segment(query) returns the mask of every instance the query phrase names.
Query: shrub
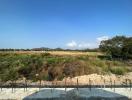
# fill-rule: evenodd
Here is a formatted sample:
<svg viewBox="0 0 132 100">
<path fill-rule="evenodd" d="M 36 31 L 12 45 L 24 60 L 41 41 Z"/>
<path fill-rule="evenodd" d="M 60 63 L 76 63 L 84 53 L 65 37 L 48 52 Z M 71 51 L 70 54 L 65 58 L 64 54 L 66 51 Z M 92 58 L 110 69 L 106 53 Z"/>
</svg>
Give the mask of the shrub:
<svg viewBox="0 0 132 100">
<path fill-rule="evenodd" d="M 113 67 L 110 69 L 113 74 L 121 75 L 125 74 L 126 70 L 124 67 Z"/>
<path fill-rule="evenodd" d="M 52 54 L 46 52 L 41 54 L 42 57 L 49 56 Z"/>
<path fill-rule="evenodd" d="M 124 63 L 117 61 L 113 61 L 113 66 L 124 66 Z"/>
</svg>

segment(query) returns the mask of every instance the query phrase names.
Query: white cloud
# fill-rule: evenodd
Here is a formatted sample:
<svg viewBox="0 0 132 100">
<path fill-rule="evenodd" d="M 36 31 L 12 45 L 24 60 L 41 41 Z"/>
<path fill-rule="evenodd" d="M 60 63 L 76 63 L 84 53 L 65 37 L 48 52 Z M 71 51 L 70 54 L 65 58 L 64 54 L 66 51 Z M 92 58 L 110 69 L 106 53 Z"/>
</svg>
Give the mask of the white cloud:
<svg viewBox="0 0 132 100">
<path fill-rule="evenodd" d="M 108 40 L 110 38 L 107 36 L 101 36 L 103 37 L 99 37 L 98 36 L 97 41 L 100 42 L 104 40 Z"/>
<path fill-rule="evenodd" d="M 72 41 L 66 44 L 66 45 L 68 48 L 77 49 L 81 49 L 90 48 L 91 44 L 89 43 L 81 42 L 83 43 L 78 43 L 72 40 Z"/>
<path fill-rule="evenodd" d="M 98 48 L 101 41 L 106 40 L 110 39 L 109 38 L 108 36 L 101 36 L 103 37 L 94 38 L 96 39 L 92 41 L 94 42 L 81 42 L 79 43 L 73 40 L 65 45 L 67 46 L 67 47 L 71 49 L 83 49 L 90 48 L 88 49 Z"/>
<path fill-rule="evenodd" d="M 76 42 L 72 40 L 70 43 L 67 43 L 67 46 L 71 48 L 73 48 L 77 47 L 77 43 Z"/>
<path fill-rule="evenodd" d="M 78 47 L 81 48 L 86 48 L 90 47 L 90 44 L 88 43 L 82 43 L 78 44 Z"/>
</svg>

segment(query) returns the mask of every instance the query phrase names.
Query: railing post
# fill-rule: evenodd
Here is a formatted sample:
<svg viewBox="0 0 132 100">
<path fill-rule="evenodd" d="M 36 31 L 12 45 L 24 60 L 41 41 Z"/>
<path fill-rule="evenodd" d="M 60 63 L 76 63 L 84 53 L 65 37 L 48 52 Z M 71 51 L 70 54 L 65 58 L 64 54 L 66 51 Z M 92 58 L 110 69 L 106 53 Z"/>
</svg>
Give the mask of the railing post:
<svg viewBox="0 0 132 100">
<path fill-rule="evenodd" d="M 65 93 L 66 91 L 66 77 L 65 79 Z"/>
<path fill-rule="evenodd" d="M 91 79 L 89 77 L 89 82 L 90 90 L 91 92 Z"/>
<path fill-rule="evenodd" d="M 114 81 L 114 93 L 115 91 L 115 79 Z"/>
<path fill-rule="evenodd" d="M 77 79 L 77 91 L 78 89 L 78 77 Z"/>
<path fill-rule="evenodd" d="M 1 89 L 1 93 L 2 91 L 2 82 L 0 85 Z"/>
<path fill-rule="evenodd" d="M 1 93 L 2 91 L 2 85 L 1 87 Z"/>
<path fill-rule="evenodd" d="M 127 78 L 125 81 L 126 85 L 126 89 L 127 87 Z"/>
<path fill-rule="evenodd" d="M 25 78 L 23 78 L 24 82 L 24 87 L 23 85 L 24 91 L 25 93 L 25 85 L 26 81 L 25 83 Z"/>
<path fill-rule="evenodd" d="M 24 83 L 24 93 L 25 91 L 26 85 Z"/>
<path fill-rule="evenodd" d="M 104 80 L 104 89 L 105 87 L 105 78 Z"/>
<path fill-rule="evenodd" d="M 51 95 L 52 93 L 52 87 L 51 89 Z"/>
<path fill-rule="evenodd" d="M 110 77 L 110 82 L 111 88 L 112 90 L 112 79 Z"/>
<path fill-rule="evenodd" d="M 39 92 L 41 88 L 41 79 L 40 81 Z"/>
<path fill-rule="evenodd" d="M 13 92 L 13 80 L 11 84 L 12 90 L 12 94 Z"/>
<path fill-rule="evenodd" d="M 26 92 L 27 90 L 27 80 L 25 80 L 26 82 Z"/>
<path fill-rule="evenodd" d="M 132 83 L 130 79 L 130 81 L 130 89 L 131 91 L 131 87 Z"/>
<path fill-rule="evenodd" d="M 14 93 L 16 90 L 16 81 L 15 79 L 14 86 Z"/>
</svg>

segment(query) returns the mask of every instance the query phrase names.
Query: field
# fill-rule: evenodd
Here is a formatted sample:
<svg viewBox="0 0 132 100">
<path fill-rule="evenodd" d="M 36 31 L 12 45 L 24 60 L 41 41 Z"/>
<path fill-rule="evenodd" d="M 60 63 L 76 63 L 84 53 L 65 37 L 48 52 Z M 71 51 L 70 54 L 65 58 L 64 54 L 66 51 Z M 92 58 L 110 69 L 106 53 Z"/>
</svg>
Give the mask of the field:
<svg viewBox="0 0 132 100">
<path fill-rule="evenodd" d="M 102 75 L 103 74 L 113 74 L 122 75 L 128 72 L 132 72 L 132 68 L 131 64 L 126 62 L 114 60 L 110 60 L 107 58 L 105 58 L 104 54 L 103 54 L 99 52 L 80 52 L 72 51 L 74 52 L 66 51 L 47 51 L 49 52 L 41 51 L 22 51 L 24 52 L 18 51 L 14 52 L 1 52 L 0 55 L 0 79 L 5 82 L 11 80 L 21 80 L 24 78 L 34 81 L 41 80 L 46 80 L 50 81 L 55 80 L 63 80 L 64 77 L 74 77 L 84 75 L 94 74 L 94 73 Z"/>
<path fill-rule="evenodd" d="M 49 53 L 52 55 L 56 55 L 60 56 L 58 55 L 63 56 L 78 56 L 85 55 L 92 56 L 96 56 L 103 55 L 103 53 L 99 52 L 87 52 L 73 51 L 9 51 L 3 52 L 1 51 L 0 53 L 10 53 L 23 54 L 36 54 Z"/>
</svg>

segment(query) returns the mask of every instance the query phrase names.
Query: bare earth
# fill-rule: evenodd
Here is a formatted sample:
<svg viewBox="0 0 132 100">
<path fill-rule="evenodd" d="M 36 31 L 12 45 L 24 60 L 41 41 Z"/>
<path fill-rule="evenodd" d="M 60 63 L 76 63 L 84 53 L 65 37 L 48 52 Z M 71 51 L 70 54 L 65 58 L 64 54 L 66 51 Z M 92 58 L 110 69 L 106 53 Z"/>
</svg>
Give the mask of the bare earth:
<svg viewBox="0 0 132 100">
<path fill-rule="evenodd" d="M 78 84 L 82 85 L 85 84 L 86 85 L 90 83 L 90 81 L 92 85 L 103 85 L 105 82 L 106 85 L 110 85 L 112 81 L 113 84 L 115 80 L 115 84 L 120 85 L 124 83 L 126 83 L 127 80 L 127 84 L 130 84 L 130 81 L 132 81 L 132 72 L 130 73 L 128 73 L 124 75 L 116 75 L 112 74 L 108 75 L 99 75 L 97 74 L 85 75 L 72 78 L 68 77 L 70 78 L 63 79 L 63 82 L 66 81 L 68 85 L 69 84 L 77 84 L 77 78 L 78 80 Z"/>
</svg>

